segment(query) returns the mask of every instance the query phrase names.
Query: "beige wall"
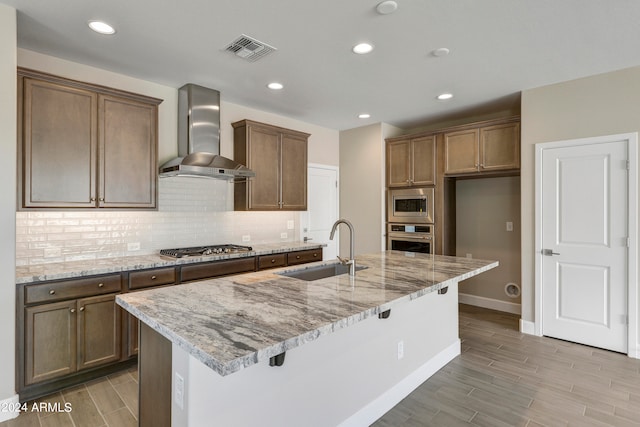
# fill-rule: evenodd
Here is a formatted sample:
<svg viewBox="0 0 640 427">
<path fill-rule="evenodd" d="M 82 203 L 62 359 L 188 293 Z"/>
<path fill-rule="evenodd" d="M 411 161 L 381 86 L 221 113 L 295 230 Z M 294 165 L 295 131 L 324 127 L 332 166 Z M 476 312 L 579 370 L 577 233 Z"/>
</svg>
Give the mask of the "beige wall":
<svg viewBox="0 0 640 427">
<path fill-rule="evenodd" d="M 15 241 L 12 237 L 15 233 L 16 168 L 16 79 L 15 75 L 16 59 L 16 10 L 0 3 L 0 153 L 0 168 L 2 175 L 0 182 L 0 192 L 2 199 L 0 207 L 0 233 L 3 238 L 0 247 L 0 302 L 0 335 L 2 344 L 0 350 L 0 402 L 13 398 L 15 393 Z M 0 421 L 8 418 L 9 414 L 0 412 Z"/>
<path fill-rule="evenodd" d="M 385 214 L 385 159 L 384 154 L 385 138 L 400 134 L 401 130 L 390 125 L 382 123 L 378 123 L 340 132 L 340 217 L 351 221 L 354 227 L 356 235 L 355 244 L 355 254 L 377 252 L 385 248 L 384 238 Z M 349 245 L 348 235 L 344 229 L 340 243 L 339 255 L 348 257 Z"/>
<path fill-rule="evenodd" d="M 534 322 L 534 231 L 534 144 L 544 142 L 632 132 L 639 132 L 640 125 L 640 66 L 524 91 L 522 95 L 522 145 L 521 192 L 522 238 L 522 317 L 524 321 Z"/>
<path fill-rule="evenodd" d="M 460 282 L 459 293 L 519 304 L 520 298 L 511 298 L 506 295 L 504 289 L 507 283 L 520 283 L 520 177 L 501 177 L 480 179 L 458 180 L 456 185 L 456 255 L 463 257 L 470 253 L 473 258 L 495 260 L 499 260 L 499 267 L 476 277 Z M 506 221 L 513 222 L 513 232 L 506 231 Z"/>
</svg>

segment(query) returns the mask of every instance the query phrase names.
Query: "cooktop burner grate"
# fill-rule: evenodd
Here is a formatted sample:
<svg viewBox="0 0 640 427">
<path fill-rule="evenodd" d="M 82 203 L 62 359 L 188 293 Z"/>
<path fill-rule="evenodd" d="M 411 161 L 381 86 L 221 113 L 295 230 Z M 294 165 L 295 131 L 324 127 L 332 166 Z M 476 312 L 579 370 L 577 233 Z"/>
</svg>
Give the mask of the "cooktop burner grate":
<svg viewBox="0 0 640 427">
<path fill-rule="evenodd" d="M 251 251 L 253 247 L 231 244 L 224 244 L 220 245 L 201 246 L 173 249 L 163 249 L 160 251 L 160 255 L 169 256 L 169 257 L 178 258 L 193 256 L 213 255 L 218 254 L 244 252 Z"/>
</svg>

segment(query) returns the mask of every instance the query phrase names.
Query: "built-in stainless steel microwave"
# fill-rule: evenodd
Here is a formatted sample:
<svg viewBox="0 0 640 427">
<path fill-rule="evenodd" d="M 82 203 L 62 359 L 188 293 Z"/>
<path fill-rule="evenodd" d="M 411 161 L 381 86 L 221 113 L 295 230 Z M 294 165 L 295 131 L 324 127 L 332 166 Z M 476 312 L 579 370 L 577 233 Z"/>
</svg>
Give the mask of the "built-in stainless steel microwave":
<svg viewBox="0 0 640 427">
<path fill-rule="evenodd" d="M 388 208 L 387 221 L 391 223 L 428 223 L 430 224 L 434 222 L 434 188 L 430 187 L 423 187 L 421 188 L 399 189 L 392 189 L 388 190 L 387 210 Z"/>
</svg>

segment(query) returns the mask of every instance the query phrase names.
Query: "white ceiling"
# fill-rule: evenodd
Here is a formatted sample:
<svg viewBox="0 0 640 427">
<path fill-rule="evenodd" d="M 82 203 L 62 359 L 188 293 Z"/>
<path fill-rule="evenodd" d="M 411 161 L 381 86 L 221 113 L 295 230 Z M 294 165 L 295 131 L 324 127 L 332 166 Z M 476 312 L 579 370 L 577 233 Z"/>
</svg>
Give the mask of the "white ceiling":
<svg viewBox="0 0 640 427">
<path fill-rule="evenodd" d="M 378 15 L 374 8 L 380 0 L 49 0 L 0 0 L 18 10 L 18 43 L 20 47 L 175 87 L 191 82 L 221 90 L 223 100 L 342 130 L 382 121 L 405 129 L 442 120 L 519 108 L 519 92 L 526 89 L 619 69 L 640 65 L 640 0 L 399 0 L 396 14 Z M 243 33 L 274 46 L 279 50 L 252 64 L 224 51 L 227 44 Z M 89 30 L 86 23 L 94 18 L 107 21 L 118 29 L 114 36 L 101 36 Z M 372 54 L 362 56 L 351 53 L 351 47 L 362 40 L 376 45 Z M 438 58 L 430 53 L 441 46 L 452 50 L 448 57 Z M 279 93 L 268 90 L 265 85 L 274 80 L 286 85 Z M 456 96 L 448 102 L 436 101 L 435 96 L 448 90 Z M 371 119 L 357 119 L 358 113 L 370 112 Z"/>
</svg>

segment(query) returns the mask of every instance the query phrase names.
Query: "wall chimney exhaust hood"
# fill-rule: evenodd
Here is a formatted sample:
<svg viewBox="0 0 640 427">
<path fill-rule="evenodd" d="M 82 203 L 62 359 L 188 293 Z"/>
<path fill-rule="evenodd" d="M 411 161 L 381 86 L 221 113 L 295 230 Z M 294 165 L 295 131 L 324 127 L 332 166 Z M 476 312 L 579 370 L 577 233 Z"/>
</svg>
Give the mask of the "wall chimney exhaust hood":
<svg viewBox="0 0 640 427">
<path fill-rule="evenodd" d="M 160 166 L 160 177 L 179 176 L 191 176 L 224 179 L 254 177 L 255 173 L 246 167 L 230 159 L 220 156 L 220 95 L 219 91 L 192 84 L 187 84 L 179 89 L 178 96 L 178 157 Z"/>
</svg>

